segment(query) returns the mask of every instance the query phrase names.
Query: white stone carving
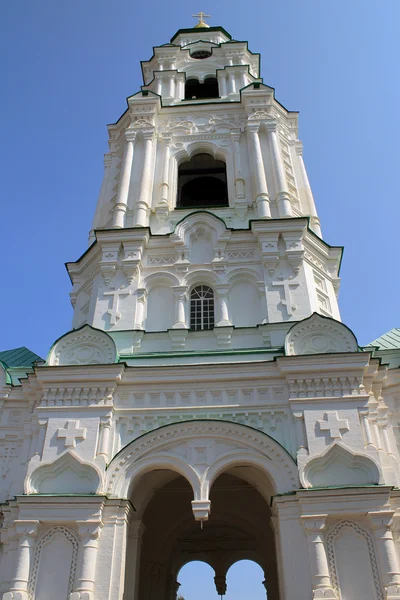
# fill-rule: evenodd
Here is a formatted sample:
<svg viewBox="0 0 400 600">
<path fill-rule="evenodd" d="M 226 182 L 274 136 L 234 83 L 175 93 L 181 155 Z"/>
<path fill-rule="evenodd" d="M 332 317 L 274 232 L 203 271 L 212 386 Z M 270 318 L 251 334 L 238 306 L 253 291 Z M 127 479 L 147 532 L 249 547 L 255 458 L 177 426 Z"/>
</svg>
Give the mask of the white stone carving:
<svg viewBox="0 0 400 600">
<path fill-rule="evenodd" d="M 76 448 L 76 440 L 84 440 L 86 437 L 87 428 L 79 428 L 79 421 L 68 420 L 64 428 L 59 428 L 57 431 L 57 439 L 64 439 L 64 444 L 66 448 Z"/>
<path fill-rule="evenodd" d="M 72 556 L 69 573 L 68 595 L 72 593 L 75 581 L 78 557 L 79 543 L 77 535 L 65 526 L 58 525 L 51 528 L 39 541 L 36 547 L 29 585 L 29 592 L 31 597 L 34 597 L 36 589 L 38 572 L 39 572 L 41 554 L 44 546 L 50 542 L 54 536 L 61 535 L 65 537 L 68 542 L 72 544 Z"/>
<path fill-rule="evenodd" d="M 55 343 L 49 355 L 47 364 L 51 366 L 64 365 L 103 364 L 115 363 L 116 353 L 115 345 L 111 337 L 104 332 L 86 325 L 80 329 L 67 333 Z"/>
<path fill-rule="evenodd" d="M 349 431 L 349 424 L 347 419 L 340 419 L 338 415 L 337 411 L 330 411 L 325 413 L 323 420 L 318 420 L 319 427 L 321 431 L 327 431 L 332 439 L 342 439 L 342 432 L 346 432 Z"/>
<path fill-rule="evenodd" d="M 186 477 L 193 488 L 195 500 L 208 500 L 208 489 L 219 472 L 226 470 L 236 464 L 257 464 L 268 472 L 275 488 L 275 493 L 283 493 L 297 489 L 299 485 L 297 467 L 288 453 L 270 437 L 249 427 L 221 421 L 193 421 L 169 426 L 154 431 L 129 444 L 111 462 L 107 470 L 106 492 L 109 496 L 123 497 L 127 494 L 134 475 L 149 469 L 150 463 L 157 469 L 162 464 Z M 199 446 L 204 446 L 204 439 L 211 439 L 229 444 L 240 451 L 224 452 L 207 465 L 207 474 L 200 480 L 194 467 L 168 452 L 168 448 L 190 441 L 191 445 L 196 445 L 196 438 L 200 438 Z"/>
<path fill-rule="evenodd" d="M 100 472 L 93 462 L 90 464 L 83 461 L 75 454 L 70 451 L 68 451 L 59 457 L 56 461 L 52 462 L 41 463 L 33 472 L 28 475 L 25 481 L 25 493 L 29 494 L 42 493 L 58 493 L 62 494 L 81 493 L 97 493 L 100 489 L 102 478 Z"/>
<path fill-rule="evenodd" d="M 340 585 L 338 573 L 337 563 L 334 546 L 334 541 L 344 528 L 350 528 L 365 540 L 368 549 L 370 564 L 372 571 L 375 590 L 377 600 L 384 600 L 381 581 L 379 575 L 379 570 L 374 547 L 373 539 L 369 532 L 366 531 L 357 524 L 349 520 L 343 520 L 335 524 L 328 532 L 326 538 L 326 543 L 329 569 L 333 586 L 340 597 Z"/>
<path fill-rule="evenodd" d="M 322 354 L 329 353 L 352 352 L 357 352 L 358 348 L 357 342 L 355 336 L 346 326 L 335 320 L 314 313 L 312 316 L 294 325 L 289 331 L 286 337 L 285 344 L 286 355 Z"/>
<path fill-rule="evenodd" d="M 311 460 L 305 465 L 304 470 L 301 469 L 300 476 L 304 487 L 320 487 L 335 486 L 376 484 L 381 482 L 381 474 L 378 466 L 371 457 L 355 453 L 349 448 L 343 446 L 340 442 L 336 442 L 326 450 L 323 454 Z"/>
</svg>

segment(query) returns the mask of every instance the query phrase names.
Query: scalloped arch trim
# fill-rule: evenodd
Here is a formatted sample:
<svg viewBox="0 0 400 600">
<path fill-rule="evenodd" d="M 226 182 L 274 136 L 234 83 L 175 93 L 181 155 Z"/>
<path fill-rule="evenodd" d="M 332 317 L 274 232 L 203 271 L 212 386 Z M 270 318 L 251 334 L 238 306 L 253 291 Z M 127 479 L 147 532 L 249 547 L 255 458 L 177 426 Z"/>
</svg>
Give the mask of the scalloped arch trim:
<svg viewBox="0 0 400 600">
<path fill-rule="evenodd" d="M 54 366 L 77 365 L 92 364 L 111 364 L 116 362 L 117 354 L 114 342 L 108 334 L 101 330 L 95 329 L 88 325 L 84 325 L 82 328 L 69 332 L 57 340 L 50 351 L 47 361 L 47 365 Z"/>
<path fill-rule="evenodd" d="M 381 480 L 381 474 L 378 465 L 368 456 L 354 453 L 339 443 L 332 445 L 324 454 L 315 458 L 308 462 L 304 469 L 302 477 L 303 483 L 306 488 L 315 487 L 327 487 L 334 486 L 380 484 Z"/>
<path fill-rule="evenodd" d="M 70 494 L 72 493 L 89 494 L 99 493 L 101 487 L 101 476 L 98 470 L 91 465 L 82 461 L 73 452 L 66 452 L 55 461 L 51 463 L 40 464 L 27 478 L 25 484 L 25 494 L 45 493 Z"/>
<path fill-rule="evenodd" d="M 315 313 L 310 317 L 292 326 L 286 337 L 285 342 L 285 351 L 286 355 L 301 355 L 352 352 L 358 352 L 358 343 L 353 333 L 348 327 L 333 319 Z"/>
</svg>

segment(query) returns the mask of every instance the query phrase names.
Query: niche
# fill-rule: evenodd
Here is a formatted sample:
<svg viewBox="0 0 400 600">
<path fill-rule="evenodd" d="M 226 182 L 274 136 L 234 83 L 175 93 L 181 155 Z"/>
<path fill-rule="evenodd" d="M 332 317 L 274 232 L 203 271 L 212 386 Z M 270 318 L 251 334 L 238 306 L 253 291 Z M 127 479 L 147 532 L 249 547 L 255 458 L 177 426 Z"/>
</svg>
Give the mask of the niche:
<svg viewBox="0 0 400 600">
<path fill-rule="evenodd" d="M 182 163 L 179 167 L 178 172 L 178 191 L 177 208 L 196 208 L 219 207 L 228 206 L 228 195 L 226 173 L 226 165 L 224 161 L 214 159 L 210 154 L 196 154 L 190 161 Z"/>
</svg>

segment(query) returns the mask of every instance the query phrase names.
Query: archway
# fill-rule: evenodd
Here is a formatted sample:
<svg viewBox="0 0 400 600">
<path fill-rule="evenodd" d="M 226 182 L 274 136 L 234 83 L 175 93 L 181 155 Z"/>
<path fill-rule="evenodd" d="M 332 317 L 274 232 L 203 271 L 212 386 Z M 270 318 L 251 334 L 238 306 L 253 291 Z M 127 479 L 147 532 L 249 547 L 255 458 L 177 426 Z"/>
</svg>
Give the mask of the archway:
<svg viewBox="0 0 400 600">
<path fill-rule="evenodd" d="M 268 436 L 250 427 L 223 421 L 204 420 L 183 422 L 163 427 L 142 436 L 127 446 L 115 457 L 107 470 L 107 492 L 109 497 L 128 498 L 136 509 L 128 541 L 124 600 L 175 600 L 179 589 L 178 574 L 185 563 L 195 560 L 204 561 L 214 569 L 216 587 L 219 594 L 225 595 L 226 575 L 231 565 L 243 559 L 255 561 L 263 570 L 269 600 L 279 600 L 274 533 L 271 526 L 270 500 L 272 496 L 293 491 L 299 487 L 297 468 L 293 460 L 279 444 Z"/>
</svg>

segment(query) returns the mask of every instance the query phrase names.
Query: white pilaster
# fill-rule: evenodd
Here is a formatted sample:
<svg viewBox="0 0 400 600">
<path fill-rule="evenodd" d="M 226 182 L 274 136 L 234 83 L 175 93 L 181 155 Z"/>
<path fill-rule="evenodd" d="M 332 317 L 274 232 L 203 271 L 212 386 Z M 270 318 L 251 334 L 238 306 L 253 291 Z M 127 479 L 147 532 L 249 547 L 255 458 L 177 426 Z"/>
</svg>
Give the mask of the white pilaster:
<svg viewBox="0 0 400 600">
<path fill-rule="evenodd" d="M 135 226 L 148 226 L 148 217 L 151 201 L 151 194 L 153 175 L 153 162 L 154 140 L 154 129 L 149 130 L 145 130 L 142 132 L 144 140 L 144 154 L 141 178 L 139 185 L 139 192 L 136 204 Z"/>
<path fill-rule="evenodd" d="M 145 308 L 147 296 L 147 288 L 137 288 L 136 293 L 137 298 L 136 305 L 136 309 L 134 329 L 143 329 L 143 325 L 145 314 Z"/>
<path fill-rule="evenodd" d="M 134 150 L 135 133 L 128 130 L 125 134 L 126 141 L 122 168 L 121 179 L 113 215 L 113 227 L 118 228 L 123 228 L 125 224 L 125 217 L 127 210 L 130 184 Z"/>
<path fill-rule="evenodd" d="M 97 454 L 103 458 L 107 464 L 109 459 L 110 439 L 112 423 L 112 413 L 103 417 L 100 417 L 99 432 L 99 439 L 98 450 Z"/>
<path fill-rule="evenodd" d="M 391 528 L 393 520 L 394 511 L 372 511 L 367 514 L 373 530 L 378 553 L 379 561 L 386 590 L 386 599 L 396 599 L 400 598 L 400 571 L 393 534 Z"/>
<path fill-rule="evenodd" d="M 241 160 L 240 143 L 240 136 L 241 134 L 240 130 L 235 130 L 231 132 L 231 137 L 233 145 L 234 155 L 234 166 L 235 188 L 236 199 L 241 200 L 245 199 L 245 181 L 243 177 L 242 170 Z"/>
<path fill-rule="evenodd" d="M 316 209 L 315 203 L 311 188 L 308 177 L 305 167 L 303 157 L 303 146 L 301 142 L 297 142 L 295 147 L 298 159 L 298 164 L 300 169 L 301 177 L 303 181 L 303 188 L 307 199 L 309 212 L 310 210 L 311 221 L 310 225 L 312 230 L 320 237 L 322 237 L 320 223 Z"/>
<path fill-rule="evenodd" d="M 247 126 L 247 132 L 252 160 L 253 170 L 252 169 L 255 192 L 255 197 L 254 201 L 257 207 L 258 216 L 262 218 L 270 218 L 271 214 L 269 202 L 270 201 L 262 153 L 259 135 L 259 123 L 249 123 Z"/>
<path fill-rule="evenodd" d="M 281 217 L 292 217 L 292 211 L 283 162 L 280 151 L 276 128 L 277 130 L 277 125 L 276 121 L 268 121 L 266 125 L 268 136 L 269 144 L 274 172 L 276 185 L 276 199 L 280 218 Z"/>
<path fill-rule="evenodd" d="M 185 286 L 173 286 L 173 291 L 175 299 L 175 323 L 173 326 L 174 329 L 187 329 L 185 314 L 185 306 L 187 298 L 187 292 L 188 288 Z"/>
<path fill-rule="evenodd" d="M 215 286 L 216 295 L 218 303 L 218 312 L 220 318 L 216 326 L 230 326 L 231 324 L 229 319 L 228 302 L 229 290 L 229 286 L 220 285 Z"/>
<path fill-rule="evenodd" d="M 327 515 L 319 515 L 303 516 L 302 519 L 303 526 L 307 536 L 313 584 L 313 599 L 324 598 L 338 598 L 332 586 L 329 570 L 323 533 L 325 528 Z"/>
<path fill-rule="evenodd" d="M 15 528 L 18 538 L 18 544 L 15 571 L 11 583 L 9 591 L 3 595 L 3 600 L 29 600 L 29 595 L 28 590 L 30 573 L 32 562 L 33 548 L 38 529 L 39 521 L 15 520 Z"/>
<path fill-rule="evenodd" d="M 78 530 L 81 542 L 78 560 L 76 582 L 73 593 L 70 596 L 70 600 L 94 600 L 94 589 L 96 566 L 99 540 L 102 524 L 100 521 L 89 522 L 78 521 Z"/>
</svg>

